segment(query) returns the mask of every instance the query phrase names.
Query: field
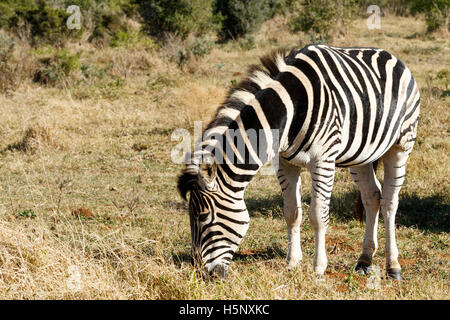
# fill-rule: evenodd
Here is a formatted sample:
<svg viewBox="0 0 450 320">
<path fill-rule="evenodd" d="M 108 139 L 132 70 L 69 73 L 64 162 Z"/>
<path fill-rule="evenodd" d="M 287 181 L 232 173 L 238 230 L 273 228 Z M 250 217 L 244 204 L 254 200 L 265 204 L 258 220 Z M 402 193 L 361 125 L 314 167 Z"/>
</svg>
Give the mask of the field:
<svg viewBox="0 0 450 320">
<path fill-rule="evenodd" d="M 283 216 L 280 188 L 274 175 L 258 175 L 247 189 L 246 198 L 251 217 L 250 229 L 231 265 L 231 273 L 225 281 L 198 279 L 189 261 L 190 233 L 187 207 L 176 191 L 176 178 L 183 166 L 171 161 L 170 152 L 178 142 L 171 139 L 172 132 L 179 127 L 193 131 L 193 121 L 203 120 L 205 126 L 223 99 L 229 87 L 244 76 L 247 65 L 259 62 L 258 57 L 278 47 L 307 45 L 306 35 L 289 33 L 281 16 L 266 22 L 256 36 L 254 49 L 233 42 L 216 46 L 208 55 L 193 58 L 181 67 L 161 53 L 173 50 L 170 46 L 158 52 L 139 47 L 121 46 L 102 50 L 72 42 L 69 47 L 70 52 L 81 52 L 80 61 L 91 70 L 108 70 L 108 76 L 87 82 L 73 82 L 60 86 L 41 86 L 26 80 L 12 93 L 0 94 L 0 299 L 15 299 L 448 299 L 450 280 L 450 146 L 449 131 L 450 39 L 444 31 L 425 36 L 425 24 L 412 18 L 388 16 L 382 18 L 382 30 L 367 30 L 363 17 L 354 21 L 345 37 L 336 38 L 332 44 L 340 46 L 374 46 L 388 50 L 402 60 L 411 70 L 421 89 L 421 115 L 416 145 L 408 164 L 406 181 L 402 190 L 397 218 L 397 236 L 404 281 L 395 282 L 385 278 L 384 259 L 384 227 L 381 219 L 379 229 L 379 250 L 373 262 L 380 268 L 380 285 L 370 285 L 374 280 L 352 273 L 361 249 L 364 226 L 355 220 L 353 209 L 358 192 L 347 170 L 338 169 L 331 204 L 331 224 L 327 234 L 327 251 L 329 262 L 324 281 L 317 281 L 312 271 L 314 248 L 313 233 L 307 217 L 311 193 L 310 178 L 306 171 L 302 172 L 304 220 L 302 230 L 303 261 L 298 268 L 288 271 L 285 266 L 287 230 Z M 377 173 L 382 181 L 382 169 Z"/>
</svg>

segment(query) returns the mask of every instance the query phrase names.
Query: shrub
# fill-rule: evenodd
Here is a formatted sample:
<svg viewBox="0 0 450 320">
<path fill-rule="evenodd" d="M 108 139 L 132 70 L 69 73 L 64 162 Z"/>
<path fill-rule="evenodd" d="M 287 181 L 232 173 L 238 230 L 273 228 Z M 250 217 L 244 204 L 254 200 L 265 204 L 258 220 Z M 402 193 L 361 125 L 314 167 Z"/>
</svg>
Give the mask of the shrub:
<svg viewBox="0 0 450 320">
<path fill-rule="evenodd" d="M 131 48 L 131 47 L 135 48 L 140 48 L 153 50 L 158 48 L 158 46 L 153 39 L 147 36 L 143 35 L 141 31 L 135 30 L 129 30 L 125 31 L 120 31 L 111 37 L 110 42 L 110 47 L 122 47 Z"/>
<path fill-rule="evenodd" d="M 55 45 L 63 46 L 68 39 L 73 38 L 79 38 L 87 31 L 90 35 L 89 40 L 97 44 L 109 44 L 111 38 L 115 37 L 120 32 L 128 32 L 128 27 L 125 17 L 137 17 L 136 4 L 131 0 L 51 0 L 0 0 L 0 28 L 5 27 L 21 38 L 25 38 L 35 45 L 45 43 Z M 81 18 L 81 30 L 67 28 L 67 21 L 71 14 L 66 12 L 67 8 L 72 5 L 76 5 L 80 8 Z"/>
<path fill-rule="evenodd" d="M 438 29 L 443 26 L 447 29 L 449 28 L 448 22 L 450 11 L 450 1 L 446 0 L 411 0 L 412 5 L 411 10 L 413 14 L 420 13 L 424 13 L 425 19 L 427 26 L 427 31 L 432 32 Z"/>
<path fill-rule="evenodd" d="M 127 26 L 118 15 L 110 12 L 97 12 L 94 17 L 94 27 L 91 36 L 89 37 L 89 41 L 102 46 L 111 44 L 111 39 L 123 32 L 127 32 Z"/>
<path fill-rule="evenodd" d="M 399 16 L 408 16 L 411 12 L 410 13 L 411 5 L 411 0 L 380 0 L 376 1 L 370 0 L 358 0 L 360 8 L 360 14 L 365 15 L 369 6 L 374 4 L 380 7 L 381 11 L 384 13 L 390 13 Z"/>
<path fill-rule="evenodd" d="M 8 22 L 10 18 L 14 15 L 14 6 L 13 1 L 9 0 L 0 0 L 0 28 L 8 26 Z"/>
<path fill-rule="evenodd" d="M 15 84 L 16 80 L 16 76 L 15 69 L 12 59 L 15 43 L 5 36 L 0 33 L 0 92 L 5 92 L 11 89 Z"/>
<path fill-rule="evenodd" d="M 191 32 L 199 36 L 204 35 L 211 31 L 216 31 L 219 24 L 217 17 L 213 14 L 212 7 L 212 0 L 181 0 L 177 1 L 169 0 L 136 0 L 137 9 L 143 21 L 145 31 L 151 35 L 160 38 L 166 33 L 173 33 L 185 39 Z"/>
<path fill-rule="evenodd" d="M 175 63 L 182 68 L 186 66 L 190 63 L 197 61 L 202 57 L 209 54 L 216 44 L 208 37 L 196 37 L 192 35 L 183 40 L 182 38 L 171 34 L 169 34 L 166 40 L 162 45 L 161 49 L 164 53 L 164 56 L 170 61 Z"/>
<path fill-rule="evenodd" d="M 219 34 L 219 38 L 223 41 L 242 37 L 249 33 L 256 31 L 260 26 L 264 20 L 268 19 L 271 15 L 270 2 L 275 6 L 276 1 L 262 0 L 216 0 L 214 4 L 214 10 L 215 14 L 222 18 L 221 27 Z"/>
<path fill-rule="evenodd" d="M 79 7 L 81 12 L 81 20 L 82 30 L 90 33 L 88 40 L 96 45 L 103 46 L 111 45 L 111 41 L 118 36 L 119 33 L 125 33 L 129 31 L 129 27 L 125 19 L 127 16 L 133 18 L 136 14 L 136 6 L 133 1 L 127 0 L 102 0 L 98 1 L 92 0 L 61 0 L 63 2 L 63 7 L 66 8 L 71 5 L 75 5 Z"/>
<path fill-rule="evenodd" d="M 196 38 L 193 44 L 188 48 L 193 55 L 199 57 L 201 57 L 209 54 L 213 48 L 214 44 L 210 39 L 206 38 Z"/>
<path fill-rule="evenodd" d="M 63 45 L 68 37 L 79 35 L 81 31 L 68 29 L 66 24 L 69 14 L 62 8 L 55 8 L 44 0 L 24 0 L 18 4 L 13 2 L 6 2 L 10 7 L 8 12 L 4 15 L 2 23 L 11 31 L 22 38 L 26 36 L 33 46 L 42 42 L 59 45 Z"/>
<path fill-rule="evenodd" d="M 267 0 L 269 9 L 269 17 L 272 18 L 276 15 L 280 14 L 285 15 L 289 13 L 293 10 L 295 3 L 298 0 Z"/>
<path fill-rule="evenodd" d="M 251 35 L 247 35 L 247 36 L 240 38 L 238 42 L 239 46 L 244 50 L 250 50 L 255 48 L 256 46 L 255 38 Z"/>
<path fill-rule="evenodd" d="M 80 69 L 81 65 L 79 60 L 82 53 L 71 54 L 68 50 L 64 50 L 59 50 L 51 56 L 39 59 L 40 66 L 33 76 L 33 81 L 36 82 L 47 85 L 55 85 L 66 80 L 67 76 L 68 76 L 75 71 Z"/>
<path fill-rule="evenodd" d="M 295 14 L 289 23 L 293 32 L 302 31 L 310 34 L 311 38 L 321 41 L 329 41 L 337 33 L 343 33 L 348 23 L 357 10 L 357 4 L 355 0 L 303 0 L 299 6 L 297 6 L 298 14 Z"/>
</svg>

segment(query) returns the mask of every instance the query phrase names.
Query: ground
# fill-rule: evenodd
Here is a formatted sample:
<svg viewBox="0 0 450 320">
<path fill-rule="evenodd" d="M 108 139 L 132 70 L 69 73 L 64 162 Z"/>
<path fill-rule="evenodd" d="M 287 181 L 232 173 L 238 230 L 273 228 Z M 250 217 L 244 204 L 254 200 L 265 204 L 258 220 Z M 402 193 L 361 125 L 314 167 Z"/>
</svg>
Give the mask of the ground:
<svg viewBox="0 0 450 320">
<path fill-rule="evenodd" d="M 247 189 L 246 198 L 251 217 L 250 229 L 231 265 L 230 276 L 224 281 L 198 279 L 189 262 L 190 232 L 186 205 L 177 193 L 176 178 L 183 166 L 171 161 L 170 151 L 179 142 L 170 138 L 176 128 L 193 129 L 193 121 L 210 119 L 231 85 L 243 77 L 247 66 L 258 61 L 259 56 L 281 46 L 303 46 L 308 43 L 306 35 L 289 33 L 280 18 L 266 22 L 256 37 L 256 47 L 250 49 L 234 43 L 217 46 L 207 56 L 194 58 L 181 67 L 165 58 L 164 54 L 144 49 L 122 47 L 99 50 L 74 43 L 69 46 L 72 52 L 82 52 L 81 61 L 91 69 L 109 67 L 108 76 L 92 82 L 72 81 L 57 87 L 45 87 L 29 82 L 22 83 L 15 92 L 0 95 L 0 283 L 0 298 L 29 299 L 392 299 L 448 299 L 450 278 L 449 266 L 450 220 L 449 128 L 450 40 L 444 32 L 426 36 L 424 23 L 413 18 L 382 16 L 382 30 L 368 30 L 362 17 L 351 24 L 346 35 L 335 39 L 332 44 L 340 46 L 374 46 L 388 50 L 402 60 L 411 70 L 419 85 L 422 97 L 421 114 L 416 145 L 408 164 L 406 181 L 400 196 L 397 235 L 404 281 L 395 282 L 385 278 L 384 257 L 384 231 L 382 219 L 379 228 L 379 250 L 374 260 L 381 273 L 381 285 L 368 285 L 375 279 L 354 274 L 353 270 L 361 250 L 364 226 L 355 220 L 353 210 L 358 192 L 346 169 L 338 169 L 331 204 L 331 224 L 327 234 L 327 251 L 329 262 L 324 281 L 317 281 L 312 271 L 314 248 L 313 233 L 307 217 L 311 193 L 310 179 L 306 170 L 302 174 L 304 219 L 301 238 L 304 258 L 299 267 L 293 270 L 286 270 L 287 229 L 282 215 L 280 189 L 274 175 L 258 175 Z M 377 174 L 382 181 L 382 167 Z"/>
</svg>

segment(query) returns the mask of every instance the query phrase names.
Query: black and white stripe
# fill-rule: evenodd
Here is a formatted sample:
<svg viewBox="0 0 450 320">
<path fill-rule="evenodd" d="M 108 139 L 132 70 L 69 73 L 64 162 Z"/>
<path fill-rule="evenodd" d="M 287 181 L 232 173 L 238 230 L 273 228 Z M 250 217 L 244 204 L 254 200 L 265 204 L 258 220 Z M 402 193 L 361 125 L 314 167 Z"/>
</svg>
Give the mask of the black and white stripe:
<svg viewBox="0 0 450 320">
<path fill-rule="evenodd" d="M 364 242 L 363 256 L 371 256 L 364 263 L 369 264 L 377 246 L 369 229 L 376 227 L 378 207 L 389 216 L 395 215 L 398 192 L 404 180 L 404 173 L 390 177 L 390 172 L 404 167 L 415 140 L 420 101 L 417 85 L 408 68 L 394 56 L 382 49 L 357 47 L 343 48 L 321 45 L 309 45 L 300 50 L 278 51 L 260 59 L 264 68 L 255 66 L 250 69 L 248 78 L 231 90 L 228 97 L 206 130 L 199 149 L 192 157 L 193 163 L 189 164 L 179 179 L 179 188 L 184 198 L 190 191 L 190 202 L 193 248 L 198 259 L 211 271 L 224 272 L 247 229 L 249 219 L 243 198 L 244 189 L 262 165 L 273 159 L 279 159 L 278 177 L 283 193 L 285 218 L 288 224 L 290 242 L 287 262 L 294 266 L 301 257 L 298 233 L 301 216 L 299 167 L 305 166 L 311 171 L 313 191 L 310 216 L 316 237 L 315 270 L 322 274 L 326 266 L 326 256 L 324 252 L 324 234 L 329 221 L 328 206 L 333 185 L 335 167 L 352 167 L 352 176 L 360 188 L 366 209 L 373 211 Z M 371 176 L 373 161 L 384 158 L 385 166 L 393 165 L 385 177 L 396 190 L 389 191 L 386 200 L 380 202 L 381 192 L 378 181 Z M 389 268 L 398 270 L 395 253 L 387 263 Z M 201 161 L 204 156 L 213 158 L 209 164 Z M 378 196 L 373 202 L 369 191 Z"/>
</svg>

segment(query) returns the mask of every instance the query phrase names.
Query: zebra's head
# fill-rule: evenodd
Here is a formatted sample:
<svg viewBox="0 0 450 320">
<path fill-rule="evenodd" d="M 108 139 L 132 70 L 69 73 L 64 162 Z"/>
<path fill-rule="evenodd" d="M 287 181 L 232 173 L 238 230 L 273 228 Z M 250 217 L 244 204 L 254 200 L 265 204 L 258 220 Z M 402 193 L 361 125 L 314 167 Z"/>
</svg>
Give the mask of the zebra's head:
<svg viewBox="0 0 450 320">
<path fill-rule="evenodd" d="M 195 266 L 212 276 L 216 275 L 223 278 L 227 275 L 229 264 L 242 239 L 246 233 L 249 225 L 249 217 L 243 197 L 238 197 L 223 185 L 221 175 L 217 174 L 218 166 L 213 163 L 205 163 L 200 165 L 194 164 L 188 164 L 178 179 L 178 189 L 182 197 L 189 202 L 189 213 L 192 243 L 191 255 Z"/>
</svg>

